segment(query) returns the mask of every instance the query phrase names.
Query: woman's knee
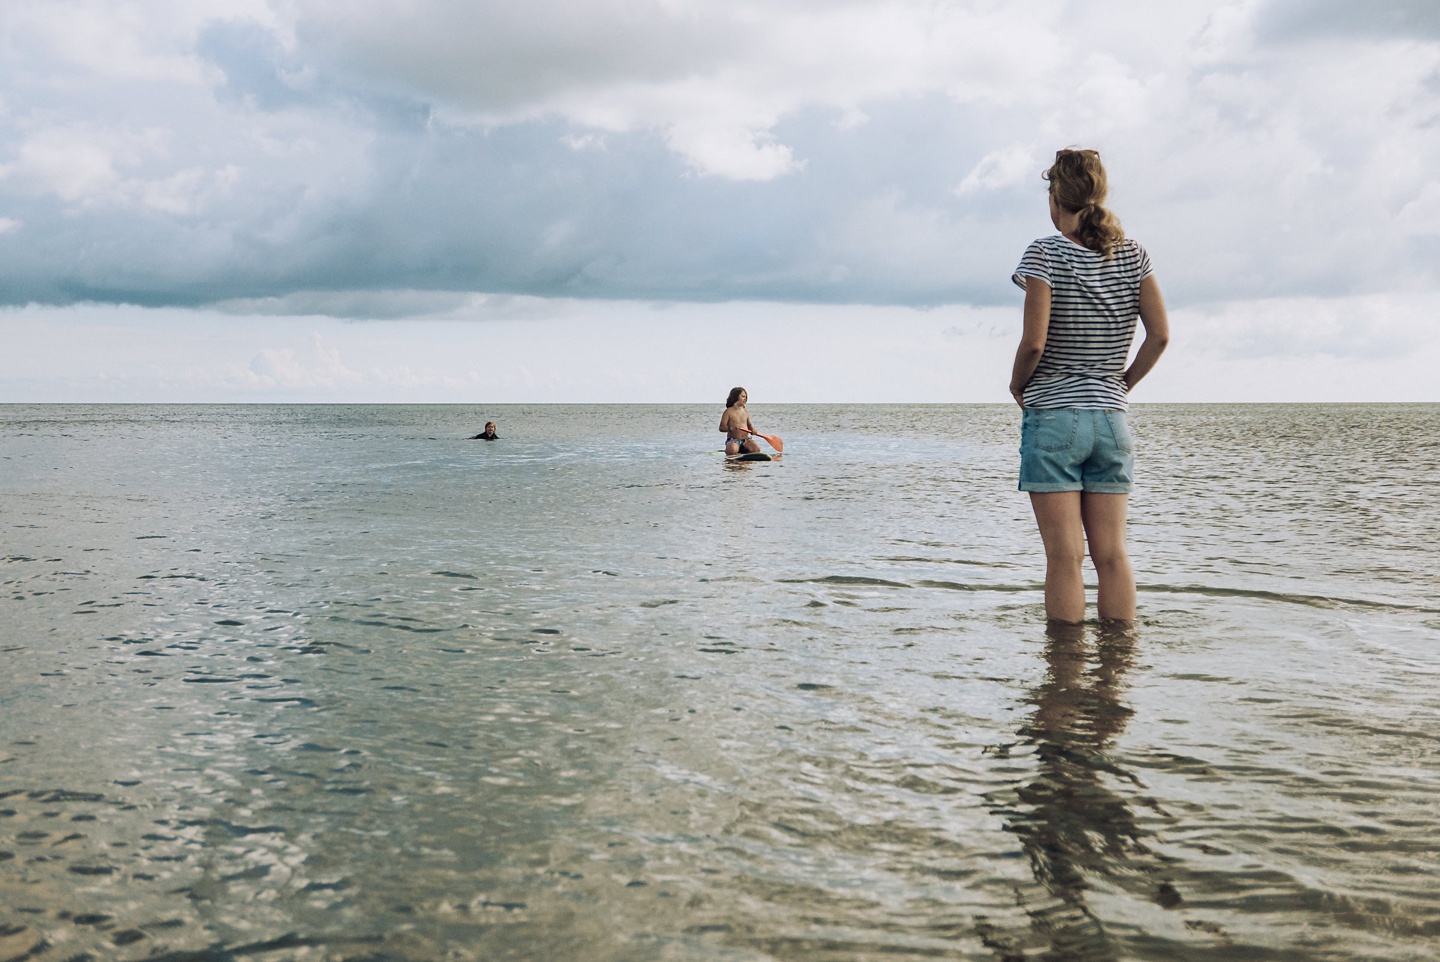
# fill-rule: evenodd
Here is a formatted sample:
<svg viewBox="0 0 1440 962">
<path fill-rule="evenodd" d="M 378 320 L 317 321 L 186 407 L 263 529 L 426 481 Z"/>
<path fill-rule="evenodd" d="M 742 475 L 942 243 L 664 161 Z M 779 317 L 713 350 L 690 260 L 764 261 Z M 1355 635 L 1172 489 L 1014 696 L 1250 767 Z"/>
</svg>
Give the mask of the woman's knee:
<svg viewBox="0 0 1440 962">
<path fill-rule="evenodd" d="M 1072 567 L 1078 570 L 1083 563 L 1085 553 L 1083 545 L 1063 543 L 1059 544 L 1046 544 L 1046 553 L 1047 563 L 1053 567 Z"/>
<path fill-rule="evenodd" d="M 1117 545 L 1107 545 L 1096 550 L 1092 545 L 1091 560 L 1097 571 L 1101 573 L 1112 571 L 1128 570 L 1129 564 L 1128 553 L 1124 544 Z"/>
</svg>

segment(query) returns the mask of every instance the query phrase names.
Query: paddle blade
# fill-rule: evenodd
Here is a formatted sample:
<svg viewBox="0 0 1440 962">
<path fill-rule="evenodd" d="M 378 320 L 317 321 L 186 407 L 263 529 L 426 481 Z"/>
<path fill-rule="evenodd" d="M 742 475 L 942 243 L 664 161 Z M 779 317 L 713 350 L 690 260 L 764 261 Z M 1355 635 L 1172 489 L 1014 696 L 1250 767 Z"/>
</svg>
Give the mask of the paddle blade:
<svg viewBox="0 0 1440 962">
<path fill-rule="evenodd" d="M 757 435 L 765 440 L 778 452 L 783 452 L 783 441 L 779 436 L 761 434 Z"/>
</svg>

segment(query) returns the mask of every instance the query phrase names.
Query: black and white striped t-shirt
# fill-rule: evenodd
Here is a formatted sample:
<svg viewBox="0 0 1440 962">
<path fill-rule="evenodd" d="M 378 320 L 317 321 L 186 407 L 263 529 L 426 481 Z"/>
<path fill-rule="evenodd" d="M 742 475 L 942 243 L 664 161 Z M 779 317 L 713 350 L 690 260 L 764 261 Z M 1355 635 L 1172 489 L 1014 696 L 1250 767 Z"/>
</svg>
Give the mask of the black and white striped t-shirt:
<svg viewBox="0 0 1440 962">
<path fill-rule="evenodd" d="M 1038 239 L 1028 247 L 1011 279 L 1023 289 L 1031 277 L 1044 281 L 1052 288 L 1052 304 L 1045 349 L 1024 394 L 1025 408 L 1050 409 L 1065 408 L 1127 410 L 1127 397 L 1123 376 L 1138 317 L 1140 280 L 1152 273 L 1149 255 L 1136 241 L 1126 238 L 1109 259 L 1058 234 Z"/>
</svg>

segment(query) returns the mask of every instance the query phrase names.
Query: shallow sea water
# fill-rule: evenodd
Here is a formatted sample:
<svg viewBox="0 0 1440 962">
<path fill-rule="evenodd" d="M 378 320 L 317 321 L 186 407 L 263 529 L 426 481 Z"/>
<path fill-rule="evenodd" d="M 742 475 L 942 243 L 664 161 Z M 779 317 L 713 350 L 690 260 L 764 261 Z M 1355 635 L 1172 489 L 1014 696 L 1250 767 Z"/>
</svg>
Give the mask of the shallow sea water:
<svg viewBox="0 0 1440 962">
<path fill-rule="evenodd" d="M 1431 960 L 1440 944 L 1440 591 L 1440 406 L 1136 406 L 1140 473 L 1130 529 L 1142 611 L 1134 631 L 1046 631 L 1040 588 L 1044 564 L 1027 501 L 1013 489 L 1019 412 L 999 406 L 753 406 L 757 425 L 786 439 L 781 462 L 725 465 L 719 453 L 718 407 L 7 406 L 0 420 L 0 960 L 897 960 Z M 488 418 L 500 423 L 500 443 L 462 441 Z"/>
</svg>

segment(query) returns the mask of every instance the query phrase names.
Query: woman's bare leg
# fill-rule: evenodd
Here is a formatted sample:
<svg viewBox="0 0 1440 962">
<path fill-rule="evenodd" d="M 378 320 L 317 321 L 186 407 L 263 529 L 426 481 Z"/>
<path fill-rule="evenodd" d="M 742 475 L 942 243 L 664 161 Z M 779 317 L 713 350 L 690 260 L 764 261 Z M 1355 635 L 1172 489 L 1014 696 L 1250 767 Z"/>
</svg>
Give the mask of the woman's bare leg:
<svg viewBox="0 0 1440 962">
<path fill-rule="evenodd" d="M 1136 606 L 1136 590 L 1132 568 L 1128 557 L 1126 527 L 1129 495 L 1086 492 L 1081 497 L 1081 514 L 1090 556 L 1096 570 L 1099 585 L 1097 605 L 1098 615 L 1102 621 L 1134 621 Z"/>
<path fill-rule="evenodd" d="M 1081 492 L 1032 492 L 1030 497 L 1046 553 L 1045 603 L 1048 620 L 1076 623 L 1084 621 L 1085 601 L 1082 564 L 1085 553 L 1085 527 L 1082 517 Z"/>
</svg>

